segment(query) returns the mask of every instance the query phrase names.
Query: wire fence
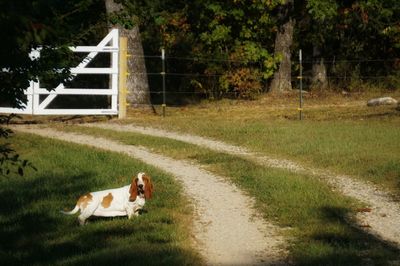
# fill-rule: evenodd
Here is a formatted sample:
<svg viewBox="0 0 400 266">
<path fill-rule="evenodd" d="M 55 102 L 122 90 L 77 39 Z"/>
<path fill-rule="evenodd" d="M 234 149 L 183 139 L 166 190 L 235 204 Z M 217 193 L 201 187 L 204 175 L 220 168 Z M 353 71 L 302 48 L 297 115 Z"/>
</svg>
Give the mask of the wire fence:
<svg viewBox="0 0 400 266">
<path fill-rule="evenodd" d="M 256 63 L 259 61 L 253 61 L 246 59 L 221 59 L 201 57 L 185 57 L 169 56 L 165 56 L 165 59 L 168 60 L 174 59 L 176 60 L 189 61 L 200 62 L 198 61 L 211 62 L 228 62 L 249 63 Z M 344 62 L 354 62 L 358 63 L 363 62 L 400 62 L 400 58 L 392 59 L 385 59 L 381 58 L 383 59 L 349 59 L 351 60 L 345 59 L 347 60 L 341 59 L 327 59 L 329 60 L 324 59 L 324 62 L 328 64 Z M 132 55 L 133 57 L 140 58 L 149 58 L 147 59 L 154 58 L 162 59 L 161 55 L 146 55 L 142 56 L 136 55 Z M 303 63 L 313 63 L 316 61 L 314 60 L 302 60 Z M 294 63 L 299 63 L 299 60 L 291 60 L 293 64 Z M 130 49 L 128 49 L 128 51 L 133 51 Z"/>
<path fill-rule="evenodd" d="M 161 95 L 167 95 L 170 104 L 176 102 L 183 97 L 234 97 L 238 96 L 238 91 L 230 89 L 221 89 L 219 86 L 220 79 L 229 75 L 229 71 L 236 67 L 245 66 L 250 66 L 253 68 L 262 68 L 260 61 L 253 61 L 244 59 L 215 58 L 166 55 L 163 57 L 161 55 L 153 55 L 135 56 L 146 61 L 148 72 L 144 73 L 131 73 L 131 75 L 141 76 L 145 75 L 148 77 L 150 85 L 150 92 L 156 103 L 160 103 Z M 327 85 L 323 89 L 337 90 L 358 91 L 366 90 L 372 88 L 395 90 L 400 88 L 400 58 L 353 59 L 347 60 L 333 58 L 323 60 L 325 74 L 323 78 Z M 313 66 L 320 61 L 305 58 L 302 62 L 303 71 L 302 78 L 305 90 L 311 90 L 312 84 L 316 76 L 313 72 Z M 292 68 L 290 77 L 292 88 L 298 89 L 298 81 L 300 60 L 293 57 L 291 61 Z M 263 79 L 263 86 L 261 92 L 268 91 L 268 86 L 272 79 L 285 81 L 289 78 L 272 75 L 268 78 Z M 162 60 L 165 60 L 166 69 L 165 70 L 166 88 L 162 88 Z M 205 71 L 208 65 L 219 66 L 208 73 Z M 135 58 L 134 54 L 131 58 Z"/>
<path fill-rule="evenodd" d="M 189 56 L 165 55 L 149 54 L 142 56 L 135 55 L 133 50 L 127 50 L 131 58 L 145 60 L 147 72 L 130 72 L 130 76 L 147 76 L 150 87 L 149 92 L 154 103 L 161 104 L 163 99 L 163 95 L 167 95 L 167 104 L 179 104 L 187 98 L 209 98 L 236 97 L 240 96 L 238 91 L 231 88 L 225 89 L 220 86 L 221 79 L 226 78 L 230 71 L 243 66 L 248 66 L 263 71 L 262 60 L 257 60 L 221 58 L 212 58 L 201 56 Z M 354 91 L 361 91 L 373 87 L 394 90 L 400 88 L 400 58 L 366 58 L 345 60 L 337 58 L 325 58 L 323 62 L 326 73 L 324 77 L 327 84 L 323 89 Z M 305 56 L 302 61 L 303 69 L 302 79 L 305 90 L 312 90 L 312 83 L 315 78 L 313 74 L 313 64 L 322 61 L 312 60 L 310 56 Z M 108 78 L 95 76 L 85 75 L 84 80 L 75 79 L 71 87 L 90 87 L 94 84 L 100 88 L 106 88 L 109 83 Z M 291 62 L 291 70 L 290 81 L 293 89 L 299 89 L 299 68 L 300 62 L 297 57 L 293 56 Z M 271 79 L 285 81 L 289 78 L 272 75 L 268 78 L 262 78 L 262 88 L 257 92 L 268 92 Z M 103 57 L 98 56 L 98 61 L 94 61 L 92 67 L 103 67 L 111 60 L 106 53 Z M 163 85 L 163 72 L 165 72 L 165 89 Z M 165 65 L 165 71 L 162 71 L 163 58 Z M 216 67 L 212 70 L 208 70 L 210 66 Z M 42 81 L 44 87 L 46 85 L 46 81 Z"/>
<path fill-rule="evenodd" d="M 350 74 L 355 72 L 354 66 L 359 67 L 363 65 L 371 71 L 379 69 L 380 75 L 370 75 L 358 74 L 359 78 L 370 79 L 383 79 L 390 75 L 395 74 L 393 73 L 400 75 L 400 58 L 394 58 L 392 59 L 354 59 L 350 60 L 334 59 L 324 59 L 323 62 L 326 68 L 332 70 L 329 72 L 348 72 L 348 75 L 340 74 L 328 74 L 327 77 L 333 79 L 345 79 L 349 78 Z M 170 76 L 191 77 L 219 77 L 224 75 L 224 73 L 213 73 L 185 72 L 177 72 L 173 71 L 169 72 L 168 69 L 170 67 L 174 68 L 173 65 L 178 62 L 180 66 L 182 61 L 197 63 L 206 62 L 232 63 L 232 62 L 255 66 L 261 62 L 259 61 L 243 60 L 221 59 L 198 57 L 188 57 L 164 56 L 167 66 L 167 70 L 166 74 Z M 138 56 L 132 55 L 133 58 L 142 58 L 149 62 L 150 58 L 159 60 L 160 72 L 131 73 L 135 75 L 145 75 L 152 76 L 161 74 L 161 62 L 162 58 L 161 55 L 150 55 Z M 303 68 L 307 70 L 311 70 L 314 64 L 321 61 L 316 60 L 302 60 Z M 291 60 L 292 68 L 292 72 L 298 72 L 299 60 Z M 313 76 L 307 73 L 303 78 L 310 78 Z M 382 65 L 385 65 L 385 69 L 382 70 Z M 336 68 L 348 68 L 346 70 Z M 298 76 L 292 76 L 292 78 L 296 78 Z M 333 67 L 337 70 L 332 71 Z"/>
</svg>

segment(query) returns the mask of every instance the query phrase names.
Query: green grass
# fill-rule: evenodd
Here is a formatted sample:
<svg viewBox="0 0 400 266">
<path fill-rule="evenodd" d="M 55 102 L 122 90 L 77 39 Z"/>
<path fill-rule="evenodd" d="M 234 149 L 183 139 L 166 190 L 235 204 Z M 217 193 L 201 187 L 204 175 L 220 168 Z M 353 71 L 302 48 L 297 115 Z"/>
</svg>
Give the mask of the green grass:
<svg viewBox="0 0 400 266">
<path fill-rule="evenodd" d="M 297 122 L 297 101 L 292 97 L 267 97 L 258 101 L 248 102 L 226 100 L 214 103 L 202 103 L 198 105 L 180 108 L 167 108 L 167 118 L 135 111 L 125 122 L 158 127 L 205 136 L 244 146 L 254 151 L 280 158 L 288 158 L 316 168 L 329 169 L 338 173 L 348 174 L 371 181 L 399 195 L 400 189 L 399 182 L 400 146 L 398 142 L 400 131 L 400 112 L 389 106 L 370 108 L 365 107 L 365 99 L 336 98 L 320 99 L 310 95 L 306 98 L 305 121 Z M 267 219 L 285 228 L 290 244 L 289 248 L 291 261 L 300 265 L 393 265 L 400 260 L 400 251 L 354 227 L 350 217 L 361 204 L 332 191 L 325 184 L 311 177 L 260 166 L 244 159 L 215 152 L 182 142 L 130 133 L 117 133 L 113 131 L 87 128 L 78 128 L 68 125 L 64 130 L 77 131 L 119 140 L 127 144 L 144 146 L 162 154 L 178 159 L 193 159 L 215 173 L 227 177 L 255 198 L 257 210 Z M 172 209 L 163 202 L 154 201 L 145 206 L 150 210 L 144 217 L 153 219 L 152 208 L 157 208 L 167 226 L 173 226 L 184 232 L 183 237 L 169 254 L 178 254 L 176 261 L 164 260 L 173 264 L 191 264 L 197 256 L 180 243 L 185 242 L 187 212 Z M 61 255 L 68 264 L 87 264 L 86 256 L 97 262 L 108 262 L 105 258 L 112 257 L 115 251 L 108 246 L 87 252 L 68 241 L 66 254 L 56 249 L 47 253 L 39 248 L 34 249 L 49 257 Z M 27 262 L 28 255 L 24 256 L 18 247 L 26 241 L 24 237 L 12 236 L 14 249 L 3 249 L 3 253 L 17 261 Z M 95 157 L 80 168 L 73 167 L 76 176 L 85 175 L 89 165 L 99 159 Z M 73 204 L 73 188 L 55 209 L 64 208 L 67 201 L 69 205 Z M 104 176 L 99 183 L 91 182 L 89 191 L 111 184 Z M 124 220 L 98 221 L 89 225 L 102 227 L 102 223 L 130 223 Z M 24 235 L 18 223 L 10 222 L 5 227 Z M 34 142 L 20 144 L 26 155 L 30 152 Z M 45 264 L 35 252 L 28 249 L 36 264 Z M 126 238 L 116 237 L 114 241 L 124 250 Z M 74 220 L 67 218 L 69 225 L 63 227 L 68 231 L 75 224 Z M 132 257 L 123 251 L 122 265 Z M 61 164 L 65 157 L 59 156 L 53 164 Z M 103 160 L 104 169 L 114 167 Z M 102 169 L 96 176 L 96 181 L 106 170 Z M 43 153 L 36 153 L 31 158 L 41 157 Z M 117 176 L 118 171 L 114 170 L 108 175 Z M 5 183 L 8 192 L 13 183 Z M 24 187 L 22 180 L 16 187 Z M 11 255 L 15 249 L 19 255 Z M 48 259 L 50 265 L 56 259 Z M 78 186 L 83 191 L 86 185 Z M 82 148 L 78 148 L 77 154 L 81 153 Z M 46 160 L 53 160 L 51 154 Z M 60 167 L 59 172 L 63 170 L 66 165 Z M 160 200 L 170 196 L 165 194 Z M 31 220 L 28 225 L 35 224 Z M 1 197 L 4 189 L 2 184 Z"/>
<path fill-rule="evenodd" d="M 375 122 L 366 123 L 352 122 L 320 122 L 307 121 L 303 122 L 285 122 L 265 123 L 257 122 L 238 125 L 234 128 L 229 125 L 216 129 L 220 135 L 217 139 L 223 139 L 233 143 L 245 146 L 255 151 L 266 154 L 272 154 L 281 158 L 289 158 L 307 165 L 323 169 L 327 168 L 339 173 L 347 174 L 371 181 L 394 192 L 400 196 L 400 143 L 393 140 L 400 139 L 400 126 Z"/>
<path fill-rule="evenodd" d="M 372 260 L 377 265 L 384 265 L 395 259 L 399 259 L 398 250 L 392 248 L 352 226 L 351 215 L 362 205 L 336 193 L 332 192 L 328 186 L 309 176 L 296 174 L 286 171 L 259 166 L 253 162 L 225 154 L 217 153 L 203 148 L 177 141 L 131 133 L 125 133 L 99 129 L 69 126 L 62 129 L 68 131 L 74 131 L 122 141 L 126 144 L 144 146 L 158 152 L 177 159 L 192 159 L 205 166 L 210 170 L 220 175 L 229 177 L 231 181 L 255 197 L 257 204 L 257 210 L 261 212 L 266 219 L 288 229 L 286 234 L 290 240 L 290 256 L 294 263 L 301 265 L 364 265 L 368 260 Z"/>
<path fill-rule="evenodd" d="M 255 102 L 225 101 L 214 103 L 207 103 L 185 108 L 168 108 L 167 114 L 165 118 L 144 113 L 138 113 L 126 120 L 126 122 L 147 126 L 151 126 L 209 137 L 249 148 L 251 150 L 281 158 L 290 159 L 311 167 L 327 169 L 337 173 L 350 175 L 370 181 L 400 197 L 400 141 L 400 111 L 395 110 L 394 106 L 386 106 L 371 108 L 366 106 L 366 98 L 362 101 L 357 100 L 355 105 L 348 99 L 306 99 L 305 121 L 298 121 L 295 107 L 296 99 L 271 99 L 267 98 Z"/>
<path fill-rule="evenodd" d="M 0 265 L 200 265 L 202 261 L 198 254 L 191 248 L 190 235 L 191 217 L 192 213 L 187 200 L 182 195 L 182 188 L 171 176 L 152 167 L 121 155 L 23 134 L 19 134 L 12 138 L 13 146 L 23 158 L 31 161 L 38 171 L 28 169 L 23 177 L 16 176 L 0 177 Z M 72 208 L 80 195 L 87 192 L 122 186 L 128 184 L 132 175 L 140 171 L 146 171 L 152 175 L 156 191 L 153 199 L 146 203 L 146 212 L 137 218 L 129 220 L 125 217 L 116 218 L 90 219 L 86 226 L 79 228 L 75 216 L 62 215 L 59 210 Z"/>
</svg>

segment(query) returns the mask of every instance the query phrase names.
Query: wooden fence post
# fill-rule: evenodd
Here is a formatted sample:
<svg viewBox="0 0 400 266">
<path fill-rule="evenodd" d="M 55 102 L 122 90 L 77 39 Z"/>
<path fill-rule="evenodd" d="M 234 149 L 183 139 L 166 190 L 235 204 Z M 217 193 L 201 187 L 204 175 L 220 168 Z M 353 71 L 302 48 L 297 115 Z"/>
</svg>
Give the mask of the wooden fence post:
<svg viewBox="0 0 400 266">
<path fill-rule="evenodd" d="M 119 96 L 118 115 L 118 119 L 122 119 L 126 118 L 127 112 L 127 104 L 126 100 L 127 90 L 126 82 L 128 73 L 127 70 L 127 59 L 128 55 L 127 44 L 127 37 L 120 37 L 119 40 L 119 87 L 118 85 L 119 91 Z"/>
</svg>

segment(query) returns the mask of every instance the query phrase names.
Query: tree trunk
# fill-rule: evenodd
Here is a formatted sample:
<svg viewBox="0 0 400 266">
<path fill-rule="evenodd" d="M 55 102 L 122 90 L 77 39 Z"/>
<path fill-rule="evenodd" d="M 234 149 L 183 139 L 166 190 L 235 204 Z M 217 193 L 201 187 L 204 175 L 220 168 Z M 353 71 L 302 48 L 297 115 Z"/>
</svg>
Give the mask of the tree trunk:
<svg viewBox="0 0 400 266">
<path fill-rule="evenodd" d="M 296 21 L 289 16 L 285 23 L 280 27 L 277 33 L 275 41 L 275 55 L 280 55 L 281 59 L 278 70 L 275 73 L 270 88 L 270 92 L 280 92 L 289 91 L 292 89 L 291 80 L 291 47 L 293 40 L 293 33 L 295 22 Z M 288 4 L 286 9 L 290 8 Z"/>
<path fill-rule="evenodd" d="M 121 37 L 128 37 L 128 53 L 132 55 L 127 60 L 129 76 L 127 76 L 127 101 L 131 106 L 136 107 L 152 108 L 150 100 L 150 94 L 146 69 L 142 44 L 139 29 L 137 25 L 130 29 L 126 29 L 118 25 L 111 25 L 109 27 L 118 28 Z M 111 0 L 105 0 L 106 12 L 109 14 L 120 11 L 123 7 L 122 5 Z"/>
<path fill-rule="evenodd" d="M 327 73 L 326 68 L 323 57 L 321 57 L 321 53 L 319 47 L 314 45 L 313 50 L 313 58 L 312 75 L 312 79 L 311 88 L 314 89 L 325 90 L 328 86 Z"/>
</svg>

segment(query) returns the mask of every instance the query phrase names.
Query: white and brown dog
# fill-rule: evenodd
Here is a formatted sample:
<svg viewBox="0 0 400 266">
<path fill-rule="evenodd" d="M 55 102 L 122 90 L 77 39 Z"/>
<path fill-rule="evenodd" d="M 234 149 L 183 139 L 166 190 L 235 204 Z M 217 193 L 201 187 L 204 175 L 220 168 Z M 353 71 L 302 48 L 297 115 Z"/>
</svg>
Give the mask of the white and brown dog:
<svg viewBox="0 0 400 266">
<path fill-rule="evenodd" d="M 111 217 L 120 216 L 128 216 L 129 220 L 133 216 L 138 216 L 145 203 L 145 200 L 151 198 L 153 190 L 153 185 L 150 176 L 144 173 L 138 173 L 137 177 L 133 177 L 131 184 L 120 188 L 106 190 L 89 193 L 80 197 L 77 202 L 74 209 L 69 212 L 62 211 L 62 213 L 70 215 L 77 213 L 80 209 L 80 214 L 78 217 L 79 224 L 84 225 L 86 220 L 91 216 Z"/>
</svg>

